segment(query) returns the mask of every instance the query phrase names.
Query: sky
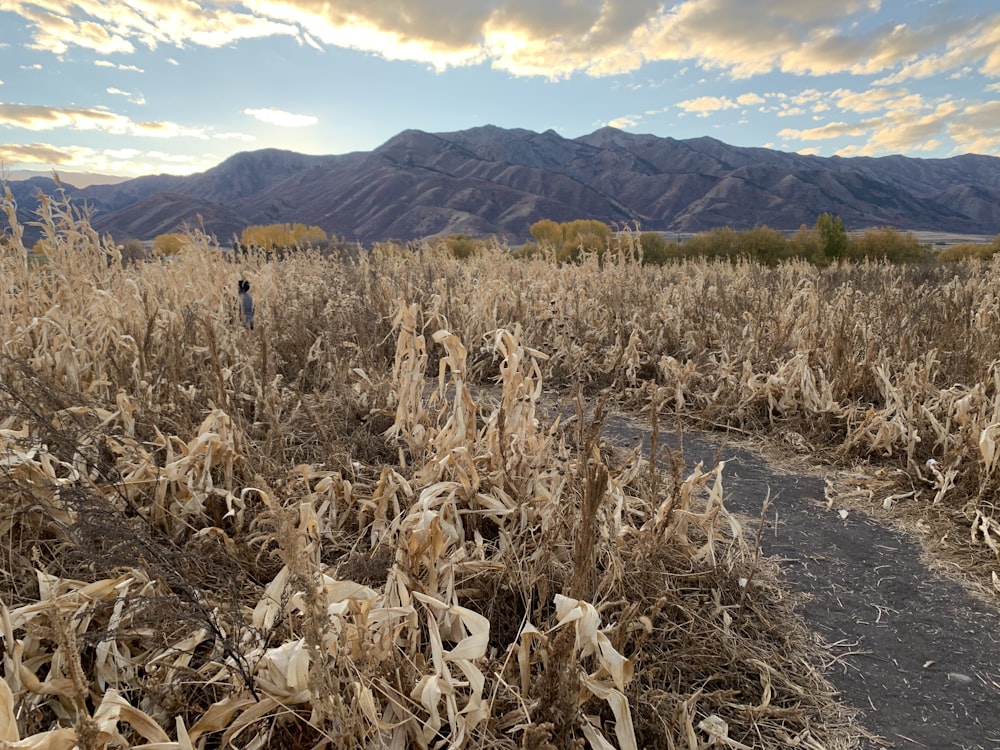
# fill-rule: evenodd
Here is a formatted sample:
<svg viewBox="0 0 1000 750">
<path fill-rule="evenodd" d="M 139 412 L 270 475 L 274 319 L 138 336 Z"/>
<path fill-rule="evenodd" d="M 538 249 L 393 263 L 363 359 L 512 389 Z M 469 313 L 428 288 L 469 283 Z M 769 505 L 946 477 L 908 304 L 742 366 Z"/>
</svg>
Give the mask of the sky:
<svg viewBox="0 0 1000 750">
<path fill-rule="evenodd" d="M 447 133 L 483 125 L 546 131 L 574 139 L 605 126 L 678 139 L 710 136 L 731 144 L 819 155 L 945 157 L 971 152 L 1000 156 L 1000 0 L 305 0 L 227 0 L 197 3 L 184 0 L 0 0 L 0 178 L 21 170 L 119 175 L 188 174 L 207 170 L 237 152 L 276 147 L 314 155 L 371 151 L 405 129 Z"/>
</svg>

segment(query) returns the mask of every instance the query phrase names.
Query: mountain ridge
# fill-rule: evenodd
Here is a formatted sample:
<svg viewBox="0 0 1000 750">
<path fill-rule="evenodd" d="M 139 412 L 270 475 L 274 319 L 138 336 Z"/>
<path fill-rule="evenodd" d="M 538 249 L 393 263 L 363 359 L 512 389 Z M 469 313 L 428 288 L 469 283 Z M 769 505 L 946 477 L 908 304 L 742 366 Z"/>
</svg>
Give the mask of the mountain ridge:
<svg viewBox="0 0 1000 750">
<path fill-rule="evenodd" d="M 839 215 L 850 230 L 887 225 L 905 230 L 977 235 L 1000 234 L 1000 158 L 969 153 L 940 160 L 893 155 L 882 157 L 823 157 L 756 147 L 738 147 L 708 136 L 682 140 L 604 127 L 572 140 L 555 133 L 485 125 L 458 131 L 435 133 L 406 129 L 371 151 L 334 155 L 308 155 L 278 148 L 239 152 L 204 172 L 188 176 L 150 175 L 119 182 L 78 188 L 63 182 L 62 189 L 73 202 L 91 207 L 93 228 L 120 241 L 132 237 L 148 240 L 161 233 L 198 225 L 226 245 L 249 224 L 296 223 L 318 226 L 339 239 L 368 243 L 393 239 L 407 241 L 448 233 L 498 236 L 515 243 L 530 238 L 529 228 L 536 220 L 598 219 L 612 225 L 666 232 L 697 232 L 719 227 L 746 229 L 761 225 L 790 232 L 826 213 Z M 31 221 L 33 193 L 57 186 L 51 179 L 36 177 L 27 181 L 8 181 L 26 223 Z"/>
</svg>

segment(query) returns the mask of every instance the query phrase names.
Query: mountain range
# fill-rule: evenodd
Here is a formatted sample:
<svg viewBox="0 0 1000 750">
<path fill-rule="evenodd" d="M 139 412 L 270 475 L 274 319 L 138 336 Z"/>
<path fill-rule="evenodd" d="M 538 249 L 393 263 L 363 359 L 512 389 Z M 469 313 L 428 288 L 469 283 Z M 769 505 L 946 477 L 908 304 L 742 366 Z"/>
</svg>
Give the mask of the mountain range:
<svg viewBox="0 0 1000 750">
<path fill-rule="evenodd" d="M 199 227 L 227 245 L 251 224 L 299 223 L 320 227 L 333 237 L 364 244 L 392 239 L 407 241 L 442 234 L 496 235 L 514 244 L 530 238 L 529 227 L 538 220 L 598 219 L 611 225 L 653 231 L 688 233 L 723 227 L 746 229 L 761 225 L 784 231 L 813 225 L 821 212 L 840 216 L 849 231 L 885 225 L 903 230 L 989 235 L 1000 234 L 1000 158 L 973 154 L 933 160 L 908 157 L 821 157 L 761 148 L 737 147 L 709 137 L 682 140 L 629 133 L 608 126 L 571 140 L 551 130 L 541 132 L 487 126 L 446 133 L 405 130 L 372 151 L 323 156 L 269 149 L 238 153 L 205 172 L 186 176 L 157 175 L 79 188 L 62 181 L 62 188 L 73 204 L 90 208 L 92 227 L 121 241 Z M 55 193 L 58 185 L 49 177 L 9 181 L 23 225 L 36 220 L 37 192 Z M 29 247 L 39 232 L 29 225 L 24 240 Z"/>
</svg>

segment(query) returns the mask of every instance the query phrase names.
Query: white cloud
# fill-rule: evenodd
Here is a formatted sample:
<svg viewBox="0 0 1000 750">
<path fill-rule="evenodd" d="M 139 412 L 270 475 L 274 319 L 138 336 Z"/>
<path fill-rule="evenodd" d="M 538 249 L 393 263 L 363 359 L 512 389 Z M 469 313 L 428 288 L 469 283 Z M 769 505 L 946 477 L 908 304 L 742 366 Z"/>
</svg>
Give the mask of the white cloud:
<svg viewBox="0 0 1000 750">
<path fill-rule="evenodd" d="M 944 74 L 950 71 L 960 71 L 978 66 L 981 73 L 991 77 L 1000 76 L 1000 19 L 994 14 L 992 18 L 984 18 L 980 23 L 964 28 L 953 28 L 954 33 L 944 40 L 944 51 L 915 57 L 897 71 L 876 82 L 876 85 L 894 85 L 911 79 L 922 79 Z"/>
<path fill-rule="evenodd" d="M 212 136 L 214 139 L 221 140 L 228 140 L 239 141 L 248 143 L 256 141 L 256 137 L 249 134 L 237 132 L 225 132 L 221 133 L 217 133 Z"/>
<path fill-rule="evenodd" d="M 640 115 L 625 115 L 613 119 L 608 122 L 607 125 L 614 128 L 623 129 L 628 129 L 636 126 L 642 119 Z"/>
<path fill-rule="evenodd" d="M 107 60 L 99 59 L 94 61 L 94 65 L 98 67 L 112 68 L 119 70 L 137 72 L 144 72 L 142 69 L 134 65 L 130 65 L 114 63 Z"/>
<path fill-rule="evenodd" d="M 140 47 L 223 46 L 247 39 L 285 35 L 313 48 L 331 45 L 371 52 L 390 60 L 409 60 L 429 64 L 437 70 L 485 62 L 514 75 L 536 75 L 558 80 L 579 71 L 598 76 L 634 71 L 650 61 L 693 62 L 705 69 L 720 69 L 739 79 L 777 70 L 795 74 L 885 74 L 885 86 L 916 77 L 974 68 L 987 75 L 1000 75 L 1000 15 L 996 11 L 916 25 L 894 21 L 879 0 L 770 0 L 764 13 L 760 4 L 743 0 L 680 0 L 665 4 L 659 0 L 499 0 L 456 3 L 444 0 L 409 0 L 404 4 L 367 0 L 264 0 L 156 3 L 145 0 L 44 0 L 4 0 L 4 10 L 19 14 L 28 24 L 31 48 L 62 54 L 73 45 L 105 53 L 130 54 Z"/>
<path fill-rule="evenodd" d="M 778 134 L 782 139 L 803 140 L 808 141 L 833 139 L 848 136 L 859 137 L 867 134 L 867 129 L 857 124 L 842 122 L 834 122 L 816 128 L 806 129 L 794 129 L 788 128 L 780 130 Z"/>
<path fill-rule="evenodd" d="M 97 149 L 75 146 L 56 146 L 44 143 L 0 145 L 0 162 L 11 169 L 38 168 L 52 169 L 56 171 L 76 171 L 129 176 L 138 176 L 154 173 L 190 174 L 208 169 L 218 163 L 219 159 L 216 155 L 203 155 L 198 157 L 180 156 L 159 151 L 146 151 L 138 149 Z"/>
<path fill-rule="evenodd" d="M 839 109 L 860 113 L 867 113 L 884 110 L 894 102 L 908 95 L 907 89 L 897 88 L 874 88 L 859 92 L 843 89 L 833 92 L 832 96 Z"/>
<path fill-rule="evenodd" d="M 292 128 L 305 127 L 315 125 L 318 121 L 317 117 L 310 115 L 295 114 L 272 108 L 248 108 L 243 110 L 244 114 L 249 115 L 260 121 L 273 125 Z"/>
<path fill-rule="evenodd" d="M 60 129 L 101 131 L 114 134 L 166 138 L 182 136 L 200 138 L 207 138 L 204 129 L 190 128 L 166 121 L 134 121 L 127 117 L 113 112 L 105 108 L 93 108 L 53 107 L 0 102 L 0 124 L 32 131 L 42 131 Z"/>
<path fill-rule="evenodd" d="M 764 103 L 766 99 L 755 93 L 746 93 L 739 95 L 736 99 L 737 103 L 742 106 L 751 106 Z"/>
<path fill-rule="evenodd" d="M 118 96 L 122 96 L 131 102 L 140 105 L 145 104 L 145 97 L 141 94 L 136 94 L 113 87 L 108 87 L 106 90 L 107 93 Z"/>
<path fill-rule="evenodd" d="M 697 98 L 678 102 L 677 107 L 687 113 L 694 113 L 700 116 L 704 117 L 714 112 L 735 108 L 739 105 L 727 97 L 705 96 Z"/>
<path fill-rule="evenodd" d="M 978 153 L 997 153 L 1000 149 L 1000 102 L 994 101 L 957 107 L 954 112 L 947 113 L 942 117 L 944 130 L 958 146 L 959 151 Z"/>
<path fill-rule="evenodd" d="M 916 93 L 915 81 L 927 78 L 974 80 L 975 76 L 1000 79 L 1000 12 L 990 4 L 972 4 L 946 18 L 939 4 L 926 1 L 905 3 L 905 23 L 897 13 L 900 4 L 883 0 L 774 0 L 764 3 L 741 0 L 575 0 L 469 0 L 460 4 L 443 0 L 331 0 L 208 0 L 204 2 L 131 0 L 0 0 L 5 12 L 19 15 L 28 31 L 27 47 L 60 55 L 75 47 L 97 52 L 96 66 L 141 72 L 141 68 L 118 61 L 139 50 L 221 47 L 252 39 L 282 36 L 312 50 L 336 46 L 369 52 L 390 60 L 416 61 L 439 71 L 458 66 L 483 65 L 517 76 L 540 76 L 556 81 L 578 74 L 605 76 L 634 72 L 652 62 L 669 61 L 703 83 L 679 105 L 666 98 L 662 104 L 702 118 L 734 108 L 754 108 L 801 128 L 784 128 L 782 137 L 798 141 L 852 140 L 844 148 L 859 153 L 926 149 L 930 143 L 957 144 L 959 148 L 1000 148 L 988 116 L 1000 84 L 983 82 L 981 100 L 963 102 L 949 123 L 941 119 L 949 99 Z M 27 110 L 3 115 L 35 130 L 59 127 L 145 135 L 179 134 L 202 138 L 250 138 L 239 134 L 216 134 L 171 123 L 140 123 L 103 109 L 42 108 L 29 118 Z M 717 80 L 747 79 L 777 72 L 799 76 L 856 75 L 857 82 L 829 84 L 828 92 L 809 87 L 793 95 L 774 90 L 785 84 L 772 84 L 772 94 L 709 88 Z M 317 117 L 269 108 L 247 108 L 243 113 L 280 128 L 317 125 Z M 644 115 L 624 115 L 609 121 L 622 127 L 635 127 Z M 653 87 L 623 80 L 620 90 Z M 640 112 L 647 102 L 621 105 Z M 114 96 L 131 96 L 119 88 Z"/>
<path fill-rule="evenodd" d="M 783 139 L 806 142 L 849 138 L 854 141 L 835 152 L 842 156 L 873 156 L 887 153 L 928 152 L 941 148 L 948 137 L 960 151 L 990 153 L 1000 149 L 1000 102 L 974 103 L 950 99 L 931 104 L 916 96 L 901 96 L 894 99 L 874 97 L 883 104 L 877 107 L 846 94 L 841 100 L 846 106 L 844 112 L 864 112 L 872 115 L 854 122 L 842 121 L 828 123 L 815 128 L 801 129 L 785 128 L 777 134 Z"/>
</svg>

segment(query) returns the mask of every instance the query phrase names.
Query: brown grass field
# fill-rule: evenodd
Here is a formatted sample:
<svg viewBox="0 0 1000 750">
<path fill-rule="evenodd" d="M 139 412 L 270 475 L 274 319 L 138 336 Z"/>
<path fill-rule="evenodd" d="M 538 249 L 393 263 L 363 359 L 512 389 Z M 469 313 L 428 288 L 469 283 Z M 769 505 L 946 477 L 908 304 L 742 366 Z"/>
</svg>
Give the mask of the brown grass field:
<svg viewBox="0 0 1000 750">
<path fill-rule="evenodd" d="M 545 258 L 517 259 L 499 245 L 460 261 L 428 244 L 333 259 L 305 251 L 276 262 L 256 256 L 227 259 L 206 237 L 196 234 L 172 261 L 131 264 L 65 205 L 49 201 L 41 215 L 50 237 L 47 264 L 32 265 L 16 239 L 0 249 L 0 525 L 2 529 L 0 745 L 17 748 L 556 748 L 853 747 L 852 716 L 836 703 L 812 643 L 754 543 L 754 529 L 726 511 L 723 467 L 689 466 L 677 455 L 669 472 L 601 441 L 602 418 L 612 409 L 643 413 L 654 431 L 678 424 L 729 429 L 796 446 L 820 460 L 866 473 L 853 499 L 923 527 L 935 553 L 956 562 L 986 597 L 999 592 L 1000 264 L 782 266 L 693 262 L 647 268 L 624 256 L 559 265 Z M 257 326 L 247 331 L 237 318 L 236 289 L 240 278 L 251 280 Z M 557 396 L 577 406 L 573 413 L 551 410 Z"/>
</svg>

